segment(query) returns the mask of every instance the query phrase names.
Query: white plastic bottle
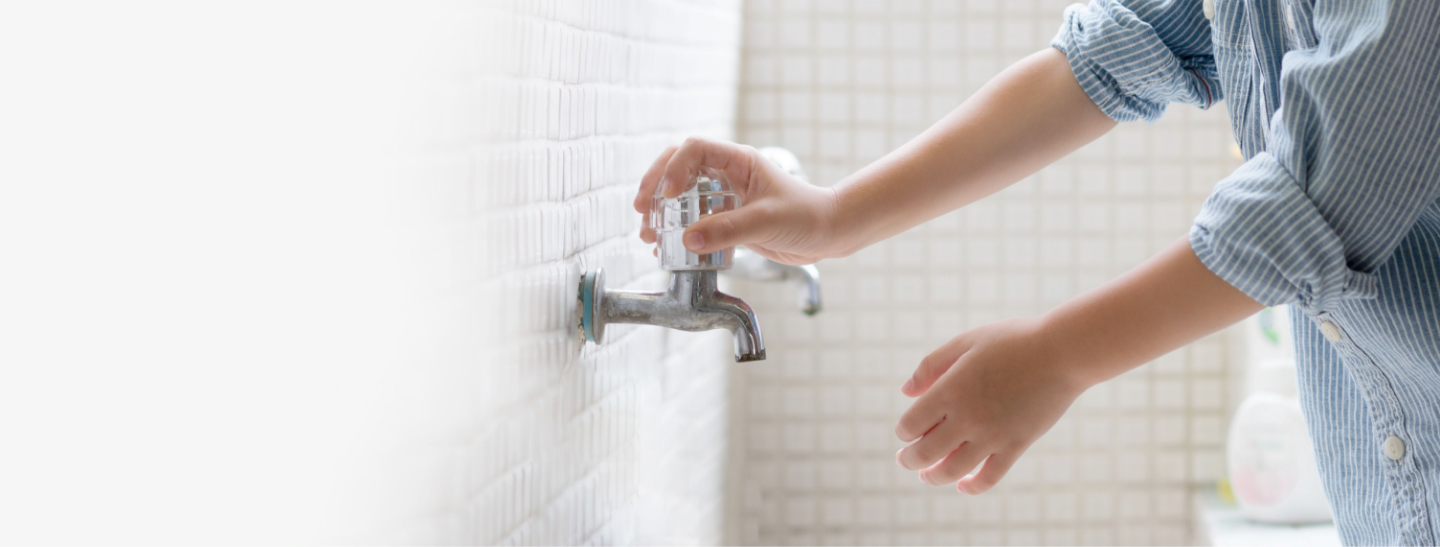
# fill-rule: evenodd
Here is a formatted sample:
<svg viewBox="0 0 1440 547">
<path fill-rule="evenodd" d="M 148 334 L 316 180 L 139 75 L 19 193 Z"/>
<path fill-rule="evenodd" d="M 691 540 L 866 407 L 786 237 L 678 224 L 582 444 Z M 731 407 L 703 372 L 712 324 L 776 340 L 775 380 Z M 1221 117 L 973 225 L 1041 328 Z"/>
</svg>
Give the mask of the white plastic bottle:
<svg viewBox="0 0 1440 547">
<path fill-rule="evenodd" d="M 1327 522 L 1332 519 L 1328 503 L 1324 495 L 1314 456 L 1313 443 L 1308 433 L 1299 403 L 1295 366 L 1288 329 L 1282 328 L 1286 321 L 1285 310 L 1267 309 L 1268 317 L 1256 317 L 1246 322 L 1248 350 L 1247 381 L 1249 394 L 1236 411 L 1232 421 L 1227 444 L 1227 459 L 1232 489 L 1244 515 L 1254 521 L 1290 524 Z"/>
</svg>

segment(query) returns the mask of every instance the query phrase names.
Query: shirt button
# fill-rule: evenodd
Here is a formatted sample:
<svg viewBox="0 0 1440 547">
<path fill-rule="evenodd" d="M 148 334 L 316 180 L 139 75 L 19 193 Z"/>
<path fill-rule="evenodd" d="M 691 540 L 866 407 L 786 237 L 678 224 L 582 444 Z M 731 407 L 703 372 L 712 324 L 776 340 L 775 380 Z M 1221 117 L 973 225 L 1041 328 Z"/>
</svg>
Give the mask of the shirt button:
<svg viewBox="0 0 1440 547">
<path fill-rule="evenodd" d="M 1386 439 L 1382 445 L 1382 450 L 1387 457 L 1395 461 L 1399 461 L 1405 456 L 1405 444 L 1398 436 L 1392 435 Z"/>
<path fill-rule="evenodd" d="M 1332 343 L 1338 343 L 1342 341 L 1342 338 L 1340 330 L 1335 324 L 1327 320 L 1322 322 L 1320 326 L 1321 333 Z"/>
</svg>

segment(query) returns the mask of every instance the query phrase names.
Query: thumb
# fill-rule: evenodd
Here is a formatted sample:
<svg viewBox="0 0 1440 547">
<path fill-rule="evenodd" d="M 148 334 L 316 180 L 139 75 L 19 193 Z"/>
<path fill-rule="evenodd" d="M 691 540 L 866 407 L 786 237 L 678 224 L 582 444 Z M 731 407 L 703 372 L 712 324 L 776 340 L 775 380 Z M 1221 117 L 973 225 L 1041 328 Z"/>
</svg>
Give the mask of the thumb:
<svg viewBox="0 0 1440 547">
<path fill-rule="evenodd" d="M 697 221 L 686 229 L 683 239 L 684 246 L 690 251 L 699 254 L 710 253 L 734 246 L 763 240 L 774 230 L 773 217 L 765 214 L 760 207 L 753 205 L 721 213 L 714 214 Z"/>
<path fill-rule="evenodd" d="M 901 388 L 903 394 L 910 397 L 917 397 L 923 394 L 971 348 L 971 343 L 967 336 L 962 335 L 954 338 L 924 358 L 916 369 L 912 376 Z"/>
</svg>

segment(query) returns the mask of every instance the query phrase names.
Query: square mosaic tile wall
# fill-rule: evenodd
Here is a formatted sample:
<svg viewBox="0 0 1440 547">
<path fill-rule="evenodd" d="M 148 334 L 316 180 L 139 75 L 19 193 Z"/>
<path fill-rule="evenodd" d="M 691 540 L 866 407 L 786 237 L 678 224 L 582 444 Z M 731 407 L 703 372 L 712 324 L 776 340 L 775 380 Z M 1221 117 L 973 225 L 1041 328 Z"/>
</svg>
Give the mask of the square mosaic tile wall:
<svg viewBox="0 0 1440 547">
<path fill-rule="evenodd" d="M 1223 105 L 1207 111 L 1177 105 L 1156 125 L 1126 124 L 1069 157 L 1000 193 L 842 260 L 820 262 L 827 309 L 814 319 L 795 313 L 789 288 L 746 286 L 764 326 L 771 359 L 736 369 L 735 440 L 739 466 L 730 531 L 737 542 L 760 544 L 1180 544 L 1190 541 L 1190 487 L 1221 477 L 1229 392 L 1226 338 L 1214 335 L 1090 390 L 1019 462 L 999 487 L 977 498 L 922 484 L 895 463 L 894 423 L 910 402 L 898 389 L 922 357 L 959 332 L 1006 317 L 1038 314 L 1127 270 L 1184 235 L 1212 185 L 1235 167 Z M 912 138 L 1008 65 L 1048 45 L 1067 1 L 1038 0 L 749 0 L 745 4 L 739 141 L 758 146 L 779 145 L 796 152 L 815 183 L 828 186 Z"/>
<path fill-rule="evenodd" d="M 693 134 L 732 139 L 739 69 L 740 1 L 614 0 L 508 0 L 483 3 L 476 49 L 480 55 L 478 74 L 460 93 L 473 98 L 481 136 L 456 152 L 476 173 L 452 199 L 463 210 L 444 236 L 459 274 L 453 285 L 460 330 L 454 338 L 467 349 L 455 358 L 481 371 L 465 415 L 479 417 L 449 460 L 458 477 L 443 510 L 454 542 L 486 544 L 712 544 L 721 542 L 731 343 L 726 331 L 692 334 L 645 326 L 612 325 L 603 346 L 582 343 L 577 334 L 576 287 L 584 270 L 605 267 L 610 288 L 662 290 L 668 278 L 636 235 L 641 219 L 630 206 L 641 175 L 665 147 Z"/>
</svg>

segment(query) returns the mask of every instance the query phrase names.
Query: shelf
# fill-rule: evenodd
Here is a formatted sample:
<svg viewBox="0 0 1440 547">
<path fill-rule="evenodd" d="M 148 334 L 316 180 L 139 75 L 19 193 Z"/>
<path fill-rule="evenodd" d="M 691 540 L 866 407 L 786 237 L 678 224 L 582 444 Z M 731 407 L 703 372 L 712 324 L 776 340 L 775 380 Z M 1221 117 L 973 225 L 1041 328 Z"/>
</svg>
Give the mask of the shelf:
<svg viewBox="0 0 1440 547">
<path fill-rule="evenodd" d="M 1229 546 L 1270 546 L 1279 547 L 1288 546 L 1325 547 L 1342 545 L 1333 523 L 1301 525 L 1286 525 L 1259 523 L 1248 520 L 1242 515 L 1238 506 L 1222 500 L 1213 487 L 1205 487 L 1194 494 L 1195 519 L 1194 528 L 1196 544 L 1220 547 Z"/>
</svg>

